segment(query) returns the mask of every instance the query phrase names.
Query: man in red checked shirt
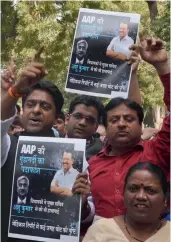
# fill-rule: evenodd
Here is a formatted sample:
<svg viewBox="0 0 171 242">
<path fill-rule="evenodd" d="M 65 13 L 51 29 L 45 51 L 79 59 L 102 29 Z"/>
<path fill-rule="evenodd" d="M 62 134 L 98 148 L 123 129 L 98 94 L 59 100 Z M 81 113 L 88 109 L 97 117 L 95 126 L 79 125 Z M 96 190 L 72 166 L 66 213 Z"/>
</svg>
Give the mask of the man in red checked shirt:
<svg viewBox="0 0 171 242">
<path fill-rule="evenodd" d="M 165 172 L 169 179 L 170 163 L 170 118 L 168 114 L 164 119 L 162 128 L 158 133 L 156 137 L 151 140 L 142 141 L 141 139 L 143 115 L 143 110 L 140 105 L 128 99 L 116 98 L 110 101 L 105 107 L 106 113 L 105 122 L 108 141 L 108 145 L 100 152 L 89 160 L 89 174 L 91 185 L 91 193 L 95 208 L 95 220 L 100 217 L 111 218 L 125 213 L 123 198 L 124 179 L 129 168 L 135 163 L 143 161 L 150 161 L 160 166 Z M 168 56 L 166 51 L 163 47 L 163 41 L 150 38 L 144 38 L 140 37 L 140 46 L 134 46 L 135 49 L 138 48 L 142 59 L 150 64 L 154 66 L 159 75 L 164 88 L 164 102 L 170 112 L 170 72 Z M 90 186 L 87 182 L 87 176 L 84 172 L 78 176 L 72 191 L 83 194 L 84 202 L 84 210 L 83 217 L 86 217 L 89 212 L 89 207 L 86 201 L 90 187 Z"/>
</svg>

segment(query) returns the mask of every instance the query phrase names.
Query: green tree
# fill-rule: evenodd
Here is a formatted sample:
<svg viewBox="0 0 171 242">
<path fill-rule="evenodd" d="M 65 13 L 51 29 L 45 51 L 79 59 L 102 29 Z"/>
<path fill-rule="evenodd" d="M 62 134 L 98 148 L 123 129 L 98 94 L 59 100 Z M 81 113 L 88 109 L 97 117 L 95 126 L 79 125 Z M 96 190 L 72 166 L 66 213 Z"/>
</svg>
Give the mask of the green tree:
<svg viewBox="0 0 171 242">
<path fill-rule="evenodd" d="M 13 7 L 10 1 L 1 1 L 2 21 L 2 64 L 5 65 L 9 59 L 11 54 L 14 55 L 18 69 L 22 69 L 24 65 L 30 61 L 39 47 L 44 46 L 44 51 L 42 55 L 42 61 L 44 62 L 49 74 L 48 79 L 53 80 L 63 92 L 65 99 L 65 111 L 74 94 L 64 92 L 65 83 L 73 41 L 74 34 L 79 8 L 85 8 L 98 9 L 121 12 L 129 12 L 141 14 L 141 19 L 140 30 L 144 32 L 147 36 L 151 34 L 158 36 L 164 40 L 169 48 L 170 37 L 168 25 L 170 25 L 169 19 L 170 17 L 170 3 L 166 2 L 157 2 L 158 14 L 155 20 L 151 22 L 147 1 L 141 1 L 86 1 L 82 0 L 82 1 L 27 1 L 21 1 Z M 155 71 L 150 65 L 143 63 L 140 68 L 139 73 L 139 77 L 141 90 L 145 111 L 148 110 L 156 105 L 163 106 L 162 97 L 163 96 L 162 87 Z M 156 20 L 157 24 L 153 24 Z"/>
</svg>

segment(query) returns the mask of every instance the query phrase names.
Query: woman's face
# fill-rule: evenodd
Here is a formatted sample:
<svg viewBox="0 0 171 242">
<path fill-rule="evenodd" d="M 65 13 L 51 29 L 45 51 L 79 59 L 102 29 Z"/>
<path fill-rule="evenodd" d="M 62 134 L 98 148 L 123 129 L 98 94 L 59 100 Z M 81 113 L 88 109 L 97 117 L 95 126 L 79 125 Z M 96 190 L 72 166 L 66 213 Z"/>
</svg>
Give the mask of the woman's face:
<svg viewBox="0 0 171 242">
<path fill-rule="evenodd" d="M 124 200 L 125 206 L 127 210 L 127 214 L 129 218 L 136 222 L 148 223 L 152 222 L 156 220 L 160 217 L 160 214 L 164 211 L 165 203 L 165 199 L 160 181 L 154 174 L 146 170 L 135 170 L 128 179 L 125 189 L 124 194 Z"/>
</svg>

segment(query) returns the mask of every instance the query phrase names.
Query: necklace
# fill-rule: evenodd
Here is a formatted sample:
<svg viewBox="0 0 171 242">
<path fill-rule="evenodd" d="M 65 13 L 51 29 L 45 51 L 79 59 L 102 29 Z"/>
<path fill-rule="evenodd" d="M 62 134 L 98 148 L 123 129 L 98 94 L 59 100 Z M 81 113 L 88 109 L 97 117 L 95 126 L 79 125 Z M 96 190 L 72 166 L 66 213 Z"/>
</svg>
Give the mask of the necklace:
<svg viewBox="0 0 171 242">
<path fill-rule="evenodd" d="M 125 228 L 128 234 L 135 240 L 141 242 L 145 242 L 141 240 L 136 238 L 129 232 L 126 221 L 126 214 L 124 217 L 124 222 Z M 161 219 L 160 224 L 157 229 L 156 229 L 154 234 L 160 229 L 163 223 L 163 219 L 162 221 Z"/>
</svg>

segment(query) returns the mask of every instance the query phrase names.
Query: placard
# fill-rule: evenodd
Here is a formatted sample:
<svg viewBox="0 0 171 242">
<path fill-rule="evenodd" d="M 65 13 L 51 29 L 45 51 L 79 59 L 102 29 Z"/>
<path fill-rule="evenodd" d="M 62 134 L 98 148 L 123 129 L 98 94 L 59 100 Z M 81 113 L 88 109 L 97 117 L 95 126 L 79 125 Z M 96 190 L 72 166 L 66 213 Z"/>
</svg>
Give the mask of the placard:
<svg viewBox="0 0 171 242">
<path fill-rule="evenodd" d="M 72 194 L 72 187 L 78 174 L 82 171 L 85 166 L 85 152 L 86 140 L 78 139 L 33 137 L 20 136 L 18 142 L 14 168 L 13 185 L 9 223 L 8 237 L 40 241 L 50 241 L 73 242 L 79 242 L 81 207 L 81 199 L 80 195 Z"/>
<path fill-rule="evenodd" d="M 65 90 L 69 92 L 109 98 L 120 96 L 120 97 L 127 98 L 129 89 L 131 73 L 131 67 L 127 62 L 125 58 L 129 57 L 131 53 L 129 48 L 131 45 L 136 43 L 140 18 L 139 14 L 115 12 L 81 8 L 79 12 L 75 33 L 67 78 L 66 83 Z M 115 57 L 110 55 L 115 51 Z"/>
</svg>

